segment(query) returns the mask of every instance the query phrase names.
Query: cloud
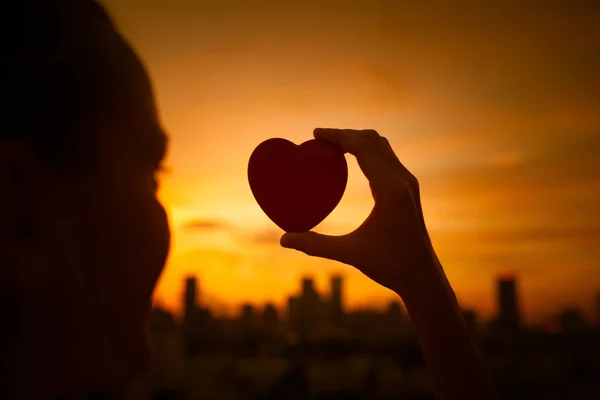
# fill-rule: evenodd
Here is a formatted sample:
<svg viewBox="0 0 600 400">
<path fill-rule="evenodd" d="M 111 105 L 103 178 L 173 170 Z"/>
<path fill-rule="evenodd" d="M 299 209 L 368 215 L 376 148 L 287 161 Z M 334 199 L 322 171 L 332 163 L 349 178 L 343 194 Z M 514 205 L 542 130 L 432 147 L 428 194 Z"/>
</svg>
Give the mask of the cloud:
<svg viewBox="0 0 600 400">
<path fill-rule="evenodd" d="M 231 226 L 226 221 L 211 219 L 196 219 L 188 221 L 184 224 L 184 228 L 189 231 L 211 231 L 218 230 L 227 229 Z"/>
<path fill-rule="evenodd" d="M 517 242 L 564 242 L 568 241 L 583 242 L 591 242 L 600 243 L 600 226 L 592 227 L 559 228 L 555 227 L 527 229 L 487 231 L 477 233 L 478 238 L 487 242 L 501 244 L 509 244 Z"/>
<path fill-rule="evenodd" d="M 258 244 L 276 245 L 279 246 L 281 236 L 282 236 L 283 232 L 271 229 L 256 233 L 251 237 L 251 241 Z"/>
<path fill-rule="evenodd" d="M 283 232 L 275 229 L 265 229 L 260 231 L 243 229 L 235 226 L 227 221 L 216 219 L 193 219 L 184 224 L 184 229 L 189 233 L 205 233 L 209 237 L 213 237 L 220 232 L 227 234 L 234 240 L 244 242 L 251 245 L 253 244 L 272 245 L 279 246 L 280 240 Z"/>
<path fill-rule="evenodd" d="M 597 155 L 600 150 L 600 135 L 598 130 L 591 130 L 587 133 L 560 134 L 556 133 L 525 136 L 519 140 L 509 138 L 513 143 L 512 150 L 498 151 L 489 148 L 465 145 L 463 153 L 456 151 L 456 155 L 444 153 L 437 155 L 441 159 L 455 158 L 450 162 L 435 164 L 420 177 L 427 191 L 438 199 L 445 199 L 451 201 L 458 196 L 464 200 L 478 201 L 477 207 L 496 206 L 501 202 L 536 207 L 531 211 L 553 210 L 547 217 L 556 218 L 555 210 L 560 209 L 566 211 L 569 215 L 587 213 L 592 217 L 596 208 L 596 200 L 600 194 L 600 163 Z M 491 199 L 491 202 L 481 203 L 485 199 Z"/>
<path fill-rule="evenodd" d="M 243 243 L 247 245 L 260 245 L 279 246 L 280 241 L 283 231 L 271 228 L 260 230 L 243 228 L 226 221 L 218 219 L 195 219 L 189 221 L 183 225 L 184 230 L 196 238 L 203 237 L 203 246 L 210 242 L 221 243 L 225 240 L 227 242 Z"/>
</svg>

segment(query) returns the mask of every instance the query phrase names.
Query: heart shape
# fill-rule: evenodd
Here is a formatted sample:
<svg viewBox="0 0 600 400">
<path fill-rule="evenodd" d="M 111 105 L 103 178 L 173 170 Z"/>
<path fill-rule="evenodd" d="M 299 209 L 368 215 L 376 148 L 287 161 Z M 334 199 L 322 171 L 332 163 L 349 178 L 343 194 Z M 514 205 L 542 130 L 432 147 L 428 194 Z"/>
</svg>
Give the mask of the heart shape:
<svg viewBox="0 0 600 400">
<path fill-rule="evenodd" d="M 310 140 L 299 145 L 282 138 L 271 138 L 258 145 L 251 155 L 248 166 L 248 178 L 251 190 L 259 206 L 274 223 L 286 232 L 306 232 L 313 228 L 326 218 L 338 204 L 342 197 L 346 187 L 348 175 L 348 168 L 343 152 L 325 140 L 317 139 Z"/>
</svg>

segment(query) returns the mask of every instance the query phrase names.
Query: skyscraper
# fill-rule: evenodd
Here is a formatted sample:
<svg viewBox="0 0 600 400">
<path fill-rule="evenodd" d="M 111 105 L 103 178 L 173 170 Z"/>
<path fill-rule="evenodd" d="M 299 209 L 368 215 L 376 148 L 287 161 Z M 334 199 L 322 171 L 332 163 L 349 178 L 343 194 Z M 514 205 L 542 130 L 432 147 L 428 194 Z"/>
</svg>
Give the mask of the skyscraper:
<svg viewBox="0 0 600 400">
<path fill-rule="evenodd" d="M 344 313 L 343 304 L 343 278 L 339 275 L 335 275 L 331 277 L 330 309 L 331 311 L 331 322 L 336 326 L 340 326 L 343 322 Z"/>
<path fill-rule="evenodd" d="M 194 314 L 197 307 L 197 301 L 198 303 L 197 294 L 197 278 L 194 276 L 188 276 L 185 281 L 184 306 L 184 321 L 189 321 Z"/>
<path fill-rule="evenodd" d="M 199 308 L 198 303 L 198 287 L 196 276 L 188 276 L 185 280 L 185 285 L 183 297 L 183 337 L 186 353 L 189 357 L 199 351 L 202 335 L 208 335 L 208 322 L 210 319 L 210 311 Z"/>
<path fill-rule="evenodd" d="M 273 332 L 277 331 L 279 322 L 278 317 L 277 310 L 275 306 L 271 303 L 266 303 L 263 314 L 263 326 L 267 332 Z"/>
<path fill-rule="evenodd" d="M 288 301 L 288 320 L 289 328 L 293 333 L 298 333 L 300 328 L 300 302 L 299 298 L 293 296 L 289 296 Z"/>
<path fill-rule="evenodd" d="M 255 310 L 252 304 L 247 303 L 242 305 L 242 308 L 240 318 L 240 323 L 243 333 L 247 334 L 253 332 L 255 327 L 256 321 Z"/>
<path fill-rule="evenodd" d="M 519 304 L 517 289 L 517 283 L 515 278 L 510 276 L 502 276 L 497 280 L 498 296 L 498 327 L 503 330 L 512 331 L 518 330 L 521 325 L 521 314 Z"/>
<path fill-rule="evenodd" d="M 302 297 L 306 299 L 314 298 L 317 294 L 316 290 L 314 286 L 314 282 L 312 278 L 310 278 L 306 277 L 302 279 Z"/>
<path fill-rule="evenodd" d="M 312 278 L 303 278 L 302 283 L 302 293 L 299 304 L 299 332 L 302 337 L 305 337 L 311 334 L 322 325 L 323 319 L 325 316 L 323 311 L 325 305 L 316 289 Z"/>
</svg>

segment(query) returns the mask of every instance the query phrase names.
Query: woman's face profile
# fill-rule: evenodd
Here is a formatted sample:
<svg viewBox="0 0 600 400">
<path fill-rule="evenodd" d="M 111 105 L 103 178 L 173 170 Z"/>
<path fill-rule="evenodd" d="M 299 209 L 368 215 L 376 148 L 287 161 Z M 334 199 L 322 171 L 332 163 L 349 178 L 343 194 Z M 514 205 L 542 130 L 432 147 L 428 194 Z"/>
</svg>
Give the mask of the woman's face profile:
<svg viewBox="0 0 600 400">
<path fill-rule="evenodd" d="M 125 95 L 131 100 L 125 109 L 121 109 L 89 127 L 91 133 L 94 162 L 97 168 L 86 179 L 73 182 L 74 198 L 81 198 L 73 207 L 75 211 L 69 219 L 74 222 L 73 226 L 79 252 L 75 269 L 80 268 L 80 274 L 71 275 L 82 280 L 70 282 L 73 288 L 79 292 L 75 297 L 86 299 L 77 306 L 94 308 L 95 321 L 106 325 L 105 335 L 112 337 L 111 345 L 121 349 L 121 353 L 131 358 L 132 364 L 147 362 L 149 354 L 146 332 L 153 290 L 167 259 L 170 241 L 170 233 L 166 212 L 157 197 L 157 176 L 166 151 L 167 139 L 160 125 L 148 77 L 142 71 L 139 80 L 147 83 L 142 91 Z M 69 243 L 64 243 L 65 253 L 69 253 Z"/>
<path fill-rule="evenodd" d="M 37 329 L 29 329 L 23 340 L 36 344 L 50 360 L 60 357 L 87 378 L 75 379 L 81 381 L 110 376 L 120 379 L 127 379 L 141 370 L 150 359 L 147 329 L 153 291 L 168 256 L 170 241 L 170 233 L 167 215 L 157 196 L 157 176 L 167 148 L 167 138 L 160 125 L 148 76 L 137 57 L 118 35 L 114 35 L 114 44 L 119 56 L 112 59 L 117 72 L 122 71 L 124 81 L 136 83 L 109 94 L 114 97 L 114 105 L 83 120 L 80 133 L 84 143 L 78 151 L 88 166 L 71 171 L 58 170 L 33 157 L 23 157 L 17 160 L 21 173 L 19 186 L 6 184 L 6 221 L 24 215 L 34 234 L 22 238 L 15 226 L 2 232 L 6 237 L 2 250 L 13 271 L 30 271 L 16 274 L 14 281 L 21 300 L 28 306 L 28 321 Z M 94 366 L 84 364 L 93 359 Z"/>
</svg>

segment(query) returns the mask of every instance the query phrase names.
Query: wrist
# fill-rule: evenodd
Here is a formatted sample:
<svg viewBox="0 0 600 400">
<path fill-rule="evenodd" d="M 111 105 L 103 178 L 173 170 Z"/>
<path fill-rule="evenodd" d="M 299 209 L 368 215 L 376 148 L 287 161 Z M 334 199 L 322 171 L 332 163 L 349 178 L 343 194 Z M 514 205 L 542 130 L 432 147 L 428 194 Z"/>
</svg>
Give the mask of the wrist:
<svg viewBox="0 0 600 400">
<path fill-rule="evenodd" d="M 425 312 L 429 313 L 448 310 L 457 307 L 456 298 L 442 269 L 434 256 L 415 269 L 415 276 L 408 282 L 404 282 L 402 286 L 394 290 L 402 299 L 409 313 L 416 312 L 420 313 Z"/>
</svg>

